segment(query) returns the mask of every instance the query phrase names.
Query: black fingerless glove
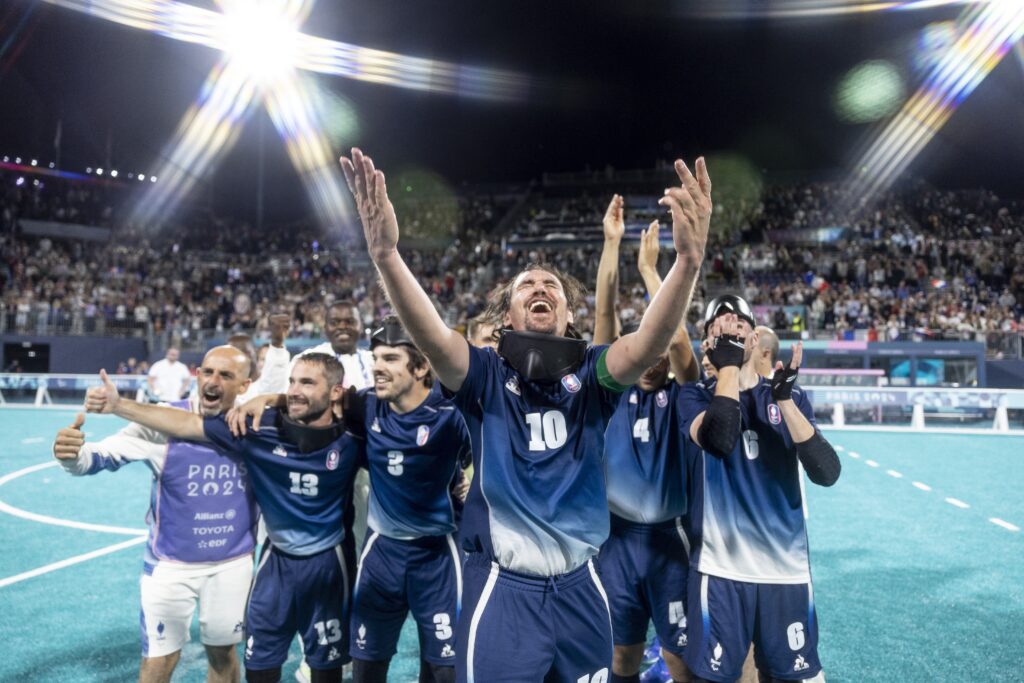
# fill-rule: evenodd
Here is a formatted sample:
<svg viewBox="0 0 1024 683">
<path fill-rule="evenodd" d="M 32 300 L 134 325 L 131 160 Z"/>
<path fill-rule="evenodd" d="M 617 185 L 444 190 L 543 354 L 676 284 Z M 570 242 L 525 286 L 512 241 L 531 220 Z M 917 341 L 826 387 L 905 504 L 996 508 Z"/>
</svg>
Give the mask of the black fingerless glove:
<svg viewBox="0 0 1024 683">
<path fill-rule="evenodd" d="M 726 334 L 717 337 L 714 347 L 709 351 L 709 358 L 711 362 L 718 371 L 726 367 L 741 367 L 744 361 L 745 351 L 745 339 L 736 336 Z"/>
<path fill-rule="evenodd" d="M 792 399 L 792 390 L 795 385 L 798 373 L 798 368 L 793 368 L 786 366 L 781 370 L 777 370 L 772 377 L 770 382 L 772 398 L 775 402 Z"/>
</svg>

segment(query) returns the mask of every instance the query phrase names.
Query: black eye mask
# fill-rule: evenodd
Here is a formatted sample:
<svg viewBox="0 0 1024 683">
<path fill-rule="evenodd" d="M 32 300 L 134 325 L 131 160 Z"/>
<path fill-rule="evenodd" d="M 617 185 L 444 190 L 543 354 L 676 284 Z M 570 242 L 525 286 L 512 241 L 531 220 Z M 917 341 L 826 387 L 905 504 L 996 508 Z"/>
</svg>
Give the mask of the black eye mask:
<svg viewBox="0 0 1024 683">
<path fill-rule="evenodd" d="M 295 445 L 301 453 L 309 453 L 325 448 L 345 433 L 344 423 L 336 422 L 326 427 L 313 427 L 299 423 L 282 414 L 279 426 L 280 435 L 290 443 Z"/>
<path fill-rule="evenodd" d="M 566 375 L 574 373 L 583 362 L 587 344 L 584 340 L 548 334 L 524 331 L 502 330 L 497 352 L 527 381 L 555 383 Z"/>
</svg>

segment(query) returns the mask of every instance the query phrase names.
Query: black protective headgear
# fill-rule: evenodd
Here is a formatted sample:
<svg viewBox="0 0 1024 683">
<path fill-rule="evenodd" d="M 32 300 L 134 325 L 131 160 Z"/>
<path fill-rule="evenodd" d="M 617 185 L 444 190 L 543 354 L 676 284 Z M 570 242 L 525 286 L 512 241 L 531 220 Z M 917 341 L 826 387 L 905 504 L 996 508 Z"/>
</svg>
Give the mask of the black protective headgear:
<svg viewBox="0 0 1024 683">
<path fill-rule="evenodd" d="M 525 380 L 537 382 L 555 382 L 577 370 L 583 361 L 587 346 L 585 340 L 543 333 L 502 329 L 497 351 Z"/>
<path fill-rule="evenodd" d="M 371 350 L 381 344 L 391 346 L 407 345 L 415 348 L 415 344 L 402 325 L 397 317 L 390 316 L 382 321 L 382 326 L 375 330 L 371 333 L 370 344 Z"/>
<path fill-rule="evenodd" d="M 753 327 L 757 326 L 750 305 L 739 296 L 729 294 L 716 297 L 710 301 L 706 307 L 703 326 L 704 336 L 706 337 L 709 326 L 716 318 L 726 314 L 733 314 L 746 321 Z"/>
</svg>

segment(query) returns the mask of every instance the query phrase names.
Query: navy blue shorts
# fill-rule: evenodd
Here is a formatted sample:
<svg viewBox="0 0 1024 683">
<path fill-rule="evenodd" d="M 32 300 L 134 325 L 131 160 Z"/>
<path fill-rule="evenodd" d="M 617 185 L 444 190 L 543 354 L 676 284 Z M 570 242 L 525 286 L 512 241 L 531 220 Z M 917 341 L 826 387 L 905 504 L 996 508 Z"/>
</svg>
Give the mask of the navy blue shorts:
<svg viewBox="0 0 1024 683">
<path fill-rule="evenodd" d="M 351 620 L 351 655 L 358 659 L 374 661 L 388 660 L 394 656 L 402 627 L 410 610 L 417 625 L 422 658 L 434 665 L 455 666 L 455 632 L 459 610 L 459 596 L 462 588 L 461 557 L 451 536 L 439 536 L 407 541 L 391 539 L 372 531 L 367 537 L 357 573 Z"/>
<path fill-rule="evenodd" d="M 271 669 L 284 665 L 289 647 L 297 632 L 301 636 L 306 661 L 313 669 L 335 669 L 350 661 L 348 650 L 349 592 L 348 568 L 341 545 L 310 556 L 289 555 L 276 548 L 267 540 L 255 573 L 246 612 L 246 636 L 245 667 L 256 670 Z"/>
<path fill-rule="evenodd" d="M 566 574 L 552 577 L 527 576 L 500 568 L 482 553 L 472 553 L 464 564 L 463 608 L 457 631 L 459 646 L 456 673 L 458 683 L 602 683 L 609 678 L 613 648 L 607 599 L 592 561 Z"/>
<path fill-rule="evenodd" d="M 664 649 L 681 656 L 687 644 L 686 619 L 688 563 L 688 544 L 679 519 L 656 525 L 634 523 L 613 515 L 611 519 L 611 533 L 601 549 L 598 559 L 601 579 L 607 592 L 612 616 L 613 636 L 615 645 L 635 645 L 646 643 L 649 620 L 653 620 L 658 637 Z"/>
<path fill-rule="evenodd" d="M 689 587 L 690 600 L 689 619 L 694 626 L 689 631 L 690 642 L 684 660 L 694 675 L 716 682 L 731 682 L 739 677 L 751 643 L 754 647 L 755 662 L 759 670 L 781 680 L 804 680 L 813 678 L 822 670 L 817 652 L 818 632 L 811 584 L 759 584 L 742 582 L 706 575 L 692 570 Z"/>
</svg>

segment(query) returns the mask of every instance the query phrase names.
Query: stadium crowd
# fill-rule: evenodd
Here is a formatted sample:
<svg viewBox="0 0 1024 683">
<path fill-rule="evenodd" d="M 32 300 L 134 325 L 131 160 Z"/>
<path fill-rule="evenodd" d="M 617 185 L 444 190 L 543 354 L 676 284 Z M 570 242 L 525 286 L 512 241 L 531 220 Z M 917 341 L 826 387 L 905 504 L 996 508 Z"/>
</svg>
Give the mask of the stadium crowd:
<svg viewBox="0 0 1024 683">
<path fill-rule="evenodd" d="M 353 235 L 328 234 L 303 222 L 260 232 L 247 223 L 196 210 L 172 229 L 149 231 L 116 221 L 115 193 L 105 184 L 46 178 L 41 181 L 5 171 L 0 174 L 0 318 L 4 331 L 138 334 L 170 332 L 184 338 L 204 330 L 267 329 L 272 312 L 290 312 L 299 336 L 321 336 L 320 303 L 334 294 L 358 300 L 367 329 L 389 311 L 361 249 L 351 249 Z M 834 208 L 845 204 L 838 182 L 766 187 L 759 202 L 736 212 L 724 196 L 715 211 L 746 214 L 726 221 L 737 228 L 714 235 L 707 249 L 703 286 L 695 295 L 697 319 L 700 302 L 724 288 L 738 288 L 759 311 L 763 322 L 780 330 L 873 340 L 926 338 L 981 339 L 991 333 L 1019 333 L 1024 292 L 1024 209 L 983 190 L 950 192 L 911 182 L 887 193 L 873 211 L 852 222 Z M 509 236 L 493 232 L 511 203 L 483 193 L 399 202 L 397 208 L 415 241 L 406 254 L 448 325 L 461 326 L 480 311 L 485 294 L 530 261 L 548 260 L 587 283 L 594 282 L 601 246 L 599 238 L 576 239 L 569 248 L 544 246 L 545 236 L 556 231 L 562 237 L 599 226 L 604 206 L 596 191 L 584 188 L 574 196 L 529 205 Z M 40 219 L 111 227 L 109 244 L 23 234 L 19 220 Z M 639 317 L 647 296 L 634 268 L 636 251 L 626 242 L 620 266 L 623 322 Z M 593 298 L 586 298 L 575 313 L 581 332 L 592 332 Z M 627 219 L 650 219 L 654 203 L 641 200 L 627 204 Z"/>
</svg>

